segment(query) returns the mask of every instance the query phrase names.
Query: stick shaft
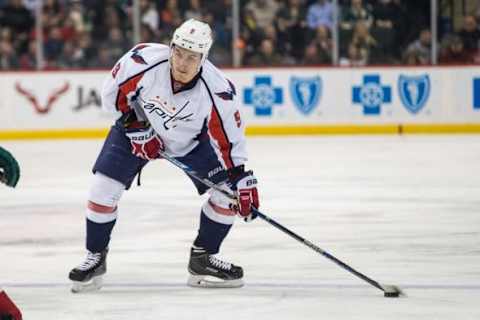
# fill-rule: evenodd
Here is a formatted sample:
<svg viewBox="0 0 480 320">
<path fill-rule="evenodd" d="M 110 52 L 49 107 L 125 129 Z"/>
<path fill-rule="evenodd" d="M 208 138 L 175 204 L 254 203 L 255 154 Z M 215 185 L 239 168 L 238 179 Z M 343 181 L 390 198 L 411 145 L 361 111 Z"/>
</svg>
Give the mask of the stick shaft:
<svg viewBox="0 0 480 320">
<path fill-rule="evenodd" d="M 255 213 L 262 219 L 281 231 L 305 245 L 320 254 L 332 261 L 341 267 L 377 288 L 384 291 L 383 287 L 376 281 L 359 272 L 345 263 L 309 241 L 277 222 L 254 208 Z"/>
<path fill-rule="evenodd" d="M 261 212 L 254 208 L 254 213 L 263 220 L 298 241 L 320 254 L 332 261 L 345 270 L 346 270 L 375 287 L 385 292 L 385 289 L 376 281 L 359 272 L 342 261 L 322 249 L 274 220 Z M 236 196 L 218 186 L 209 180 L 199 177 L 196 172 L 186 165 L 161 151 L 160 154 L 163 158 L 182 170 L 191 177 L 207 186 L 220 192 L 232 199 L 236 199 Z"/>
</svg>

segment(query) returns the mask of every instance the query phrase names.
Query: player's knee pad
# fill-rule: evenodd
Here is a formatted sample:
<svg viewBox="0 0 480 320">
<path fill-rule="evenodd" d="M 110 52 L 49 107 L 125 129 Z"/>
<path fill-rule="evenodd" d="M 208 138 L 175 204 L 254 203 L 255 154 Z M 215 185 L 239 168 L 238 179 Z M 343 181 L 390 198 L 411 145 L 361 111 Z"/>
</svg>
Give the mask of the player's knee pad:
<svg viewBox="0 0 480 320">
<path fill-rule="evenodd" d="M 121 197 L 125 189 L 125 185 L 98 172 L 94 175 L 91 188 L 89 193 L 87 210 L 86 214 L 88 219 L 97 223 L 105 223 L 110 222 L 116 219 L 118 210 L 117 209 L 117 204 Z"/>
<path fill-rule="evenodd" d="M 235 219 L 236 212 L 230 208 L 235 204 L 233 200 L 224 195 L 222 192 L 215 190 L 211 190 L 209 199 L 206 201 L 202 207 L 203 211 L 208 218 L 216 222 L 229 225 L 233 224 Z M 225 184 L 222 188 L 231 192 L 231 191 Z"/>
</svg>

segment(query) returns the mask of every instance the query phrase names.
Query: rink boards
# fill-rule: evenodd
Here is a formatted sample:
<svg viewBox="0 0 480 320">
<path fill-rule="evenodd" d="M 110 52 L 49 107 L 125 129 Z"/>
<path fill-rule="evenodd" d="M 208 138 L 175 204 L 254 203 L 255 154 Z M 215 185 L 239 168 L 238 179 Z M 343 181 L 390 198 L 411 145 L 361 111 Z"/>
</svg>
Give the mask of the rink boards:
<svg viewBox="0 0 480 320">
<path fill-rule="evenodd" d="M 247 123 L 247 134 L 342 134 L 453 133 L 480 132 L 480 67 L 458 67 L 422 67 L 330 68 L 262 68 L 226 69 L 226 73 L 235 85 L 235 94 L 239 97 L 241 114 Z M 2 89 L 2 98 L 0 102 L 0 114 L 3 120 L 0 129 L 0 139 L 65 138 L 103 137 L 115 116 L 101 112 L 100 92 L 103 80 L 110 71 L 76 71 L 72 72 L 0 72 L 0 85 Z"/>
</svg>

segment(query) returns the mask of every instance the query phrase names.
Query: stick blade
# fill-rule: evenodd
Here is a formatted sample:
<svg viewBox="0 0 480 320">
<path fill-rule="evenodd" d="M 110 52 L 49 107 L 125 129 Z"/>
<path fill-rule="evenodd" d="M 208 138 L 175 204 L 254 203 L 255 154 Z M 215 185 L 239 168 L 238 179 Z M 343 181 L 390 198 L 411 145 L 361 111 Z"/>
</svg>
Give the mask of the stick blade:
<svg viewBox="0 0 480 320">
<path fill-rule="evenodd" d="M 384 291 L 384 297 L 393 298 L 397 298 L 401 296 L 406 297 L 406 293 L 397 286 L 393 285 L 382 285 L 382 287 Z"/>
</svg>

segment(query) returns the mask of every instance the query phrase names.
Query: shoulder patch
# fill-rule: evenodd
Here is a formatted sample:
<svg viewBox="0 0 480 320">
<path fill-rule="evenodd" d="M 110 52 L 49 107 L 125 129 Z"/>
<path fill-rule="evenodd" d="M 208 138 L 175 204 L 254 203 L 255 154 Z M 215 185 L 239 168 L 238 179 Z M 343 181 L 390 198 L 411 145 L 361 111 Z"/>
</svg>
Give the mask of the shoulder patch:
<svg viewBox="0 0 480 320">
<path fill-rule="evenodd" d="M 233 96 L 237 95 L 236 94 L 236 90 L 233 84 L 230 80 L 227 79 L 230 88 L 225 91 L 221 92 L 217 92 L 215 93 L 216 95 L 224 100 L 233 100 Z"/>
<path fill-rule="evenodd" d="M 234 96 L 235 94 L 236 96 L 236 91 L 235 87 L 231 81 L 227 79 L 228 82 L 231 90 Z"/>
<path fill-rule="evenodd" d="M 148 45 L 140 44 L 141 45 L 137 45 L 132 51 L 132 53 L 131 58 L 137 63 L 147 65 L 147 63 L 143 57 L 142 58 L 141 50 L 147 47 L 148 47 Z"/>
<path fill-rule="evenodd" d="M 221 92 L 216 92 L 215 95 L 216 95 L 224 100 L 233 100 L 233 93 L 229 91 L 225 91 Z"/>
</svg>

